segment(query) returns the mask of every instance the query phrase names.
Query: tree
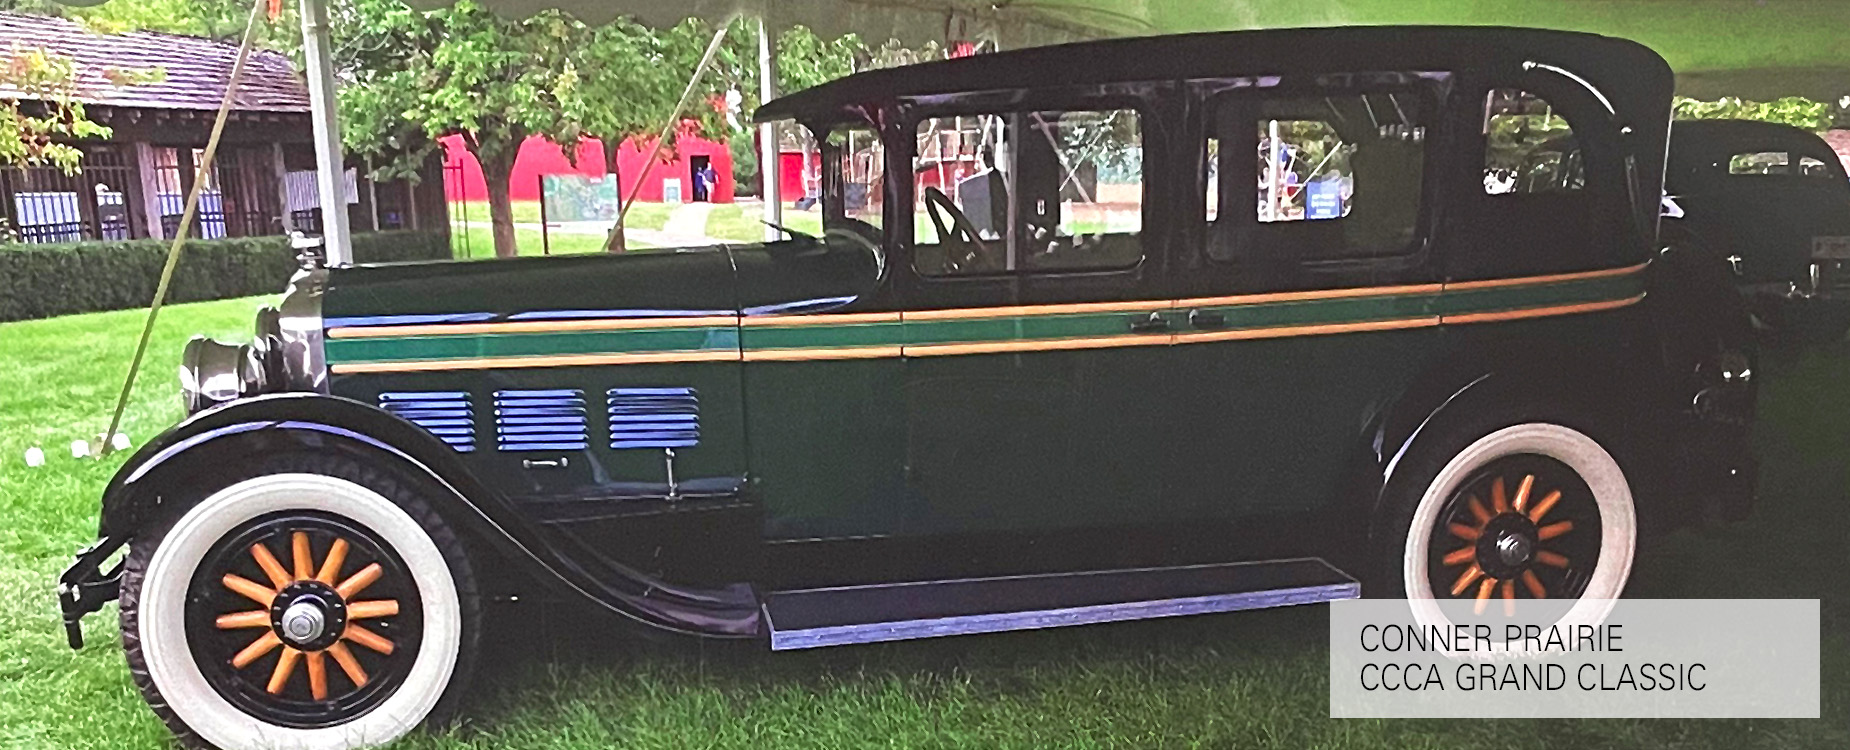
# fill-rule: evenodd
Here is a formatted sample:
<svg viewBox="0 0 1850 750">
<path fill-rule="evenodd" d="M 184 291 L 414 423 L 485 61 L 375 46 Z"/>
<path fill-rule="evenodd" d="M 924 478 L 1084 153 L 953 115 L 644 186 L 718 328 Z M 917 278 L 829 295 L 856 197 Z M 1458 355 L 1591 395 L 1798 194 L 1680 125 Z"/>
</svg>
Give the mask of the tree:
<svg viewBox="0 0 1850 750">
<path fill-rule="evenodd" d="M 82 102 L 77 99 L 77 69 L 71 58 L 50 54 L 42 49 L 25 50 L 14 47 L 0 68 L 0 88 L 8 89 L 11 96 L 0 97 L 0 167 L 55 166 L 67 174 L 78 173 L 82 157 L 82 151 L 65 140 L 109 137 L 111 129 L 88 120 Z"/>
<path fill-rule="evenodd" d="M 461 0 L 454 7 L 427 13 L 414 12 L 391 0 L 351 0 L 341 11 L 346 33 L 337 41 L 346 80 L 340 91 L 342 112 L 350 129 L 344 138 L 356 153 L 375 153 L 391 157 L 382 169 L 406 170 L 421 162 L 435 138 L 456 133 L 481 165 L 488 191 L 492 232 L 498 257 L 517 255 L 508 181 L 522 142 L 531 134 L 553 135 L 567 125 L 563 110 L 578 82 L 570 60 L 575 47 L 583 41 L 583 25 L 553 10 L 518 21 L 496 16 L 472 0 Z"/>
<path fill-rule="evenodd" d="M 574 85 L 564 107 L 564 125 L 553 139 L 575 160 L 579 140 L 585 136 L 600 139 L 606 173 L 618 180 L 619 197 L 623 188 L 618 159 L 620 145 L 628 139 L 654 136 L 677 103 L 685 83 L 674 68 L 674 43 L 685 40 L 686 33 L 661 34 L 621 17 L 604 26 L 588 30 L 573 59 Z M 612 225 L 604 248 L 611 253 L 626 250 L 622 221 Z"/>
<path fill-rule="evenodd" d="M 1832 126 L 1831 103 L 1814 101 L 1800 97 L 1788 97 L 1768 102 L 1755 102 L 1729 97 L 1713 101 L 1704 101 L 1683 97 L 1676 97 L 1674 110 L 1676 119 L 1746 119 L 1782 123 L 1821 133 Z"/>
</svg>

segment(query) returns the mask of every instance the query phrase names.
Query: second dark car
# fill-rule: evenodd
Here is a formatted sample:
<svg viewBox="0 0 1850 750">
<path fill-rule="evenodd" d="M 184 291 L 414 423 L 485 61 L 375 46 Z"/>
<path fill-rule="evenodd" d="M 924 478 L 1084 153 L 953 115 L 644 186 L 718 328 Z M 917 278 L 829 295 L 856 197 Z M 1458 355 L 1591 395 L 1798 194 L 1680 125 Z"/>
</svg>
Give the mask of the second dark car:
<svg viewBox="0 0 1850 750">
<path fill-rule="evenodd" d="M 1818 135 L 1790 125 L 1745 120 L 1677 121 L 1672 129 L 1666 189 L 1674 208 L 1665 231 L 1680 233 L 1730 263 L 1750 312 L 1762 327 L 1813 338 L 1836 340 L 1850 327 L 1850 179 L 1837 155 Z"/>
</svg>

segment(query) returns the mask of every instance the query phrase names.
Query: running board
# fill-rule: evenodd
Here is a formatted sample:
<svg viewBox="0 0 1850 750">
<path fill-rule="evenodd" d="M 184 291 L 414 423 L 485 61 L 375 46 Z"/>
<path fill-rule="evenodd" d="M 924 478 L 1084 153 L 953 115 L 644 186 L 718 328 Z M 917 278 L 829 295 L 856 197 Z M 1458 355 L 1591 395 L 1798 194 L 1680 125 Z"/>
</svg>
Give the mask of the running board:
<svg viewBox="0 0 1850 750">
<path fill-rule="evenodd" d="M 763 608 L 773 650 L 786 650 L 1237 611 L 1358 598 L 1360 584 L 1319 558 L 950 580 L 782 591 L 769 594 Z"/>
</svg>

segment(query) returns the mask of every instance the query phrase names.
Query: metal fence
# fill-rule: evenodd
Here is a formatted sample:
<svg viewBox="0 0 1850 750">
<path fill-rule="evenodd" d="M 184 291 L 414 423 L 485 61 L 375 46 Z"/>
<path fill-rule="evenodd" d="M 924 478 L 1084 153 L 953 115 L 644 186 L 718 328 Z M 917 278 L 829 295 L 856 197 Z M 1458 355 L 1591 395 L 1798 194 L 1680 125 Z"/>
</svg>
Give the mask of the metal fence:
<svg viewBox="0 0 1850 750">
<path fill-rule="evenodd" d="M 140 213 L 128 196 L 138 178 L 122 147 L 112 145 L 86 148 L 78 173 L 70 174 L 52 166 L 0 169 L 0 218 L 4 218 L 20 242 L 43 243 L 106 239 L 128 239 L 135 235 L 135 219 Z"/>
</svg>

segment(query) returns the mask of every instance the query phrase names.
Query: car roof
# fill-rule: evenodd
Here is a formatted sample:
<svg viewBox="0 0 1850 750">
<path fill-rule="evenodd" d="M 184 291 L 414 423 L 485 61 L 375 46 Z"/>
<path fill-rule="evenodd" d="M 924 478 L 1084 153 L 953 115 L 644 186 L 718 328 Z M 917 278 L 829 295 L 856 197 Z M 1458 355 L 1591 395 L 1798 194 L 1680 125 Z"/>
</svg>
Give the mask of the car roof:
<svg viewBox="0 0 1850 750">
<path fill-rule="evenodd" d="M 1610 101 L 1624 123 L 1645 122 L 1667 105 L 1674 81 L 1670 68 L 1658 54 L 1637 42 L 1587 33 L 1491 26 L 1362 26 L 1232 31 L 1113 39 L 1018 49 L 857 73 L 768 102 L 754 116 L 760 122 L 788 119 L 827 123 L 853 121 L 857 112 L 888 101 L 987 90 L 1047 88 L 1162 80 L 1376 71 L 1454 71 L 1537 62 L 1558 67 L 1592 82 Z"/>
</svg>

